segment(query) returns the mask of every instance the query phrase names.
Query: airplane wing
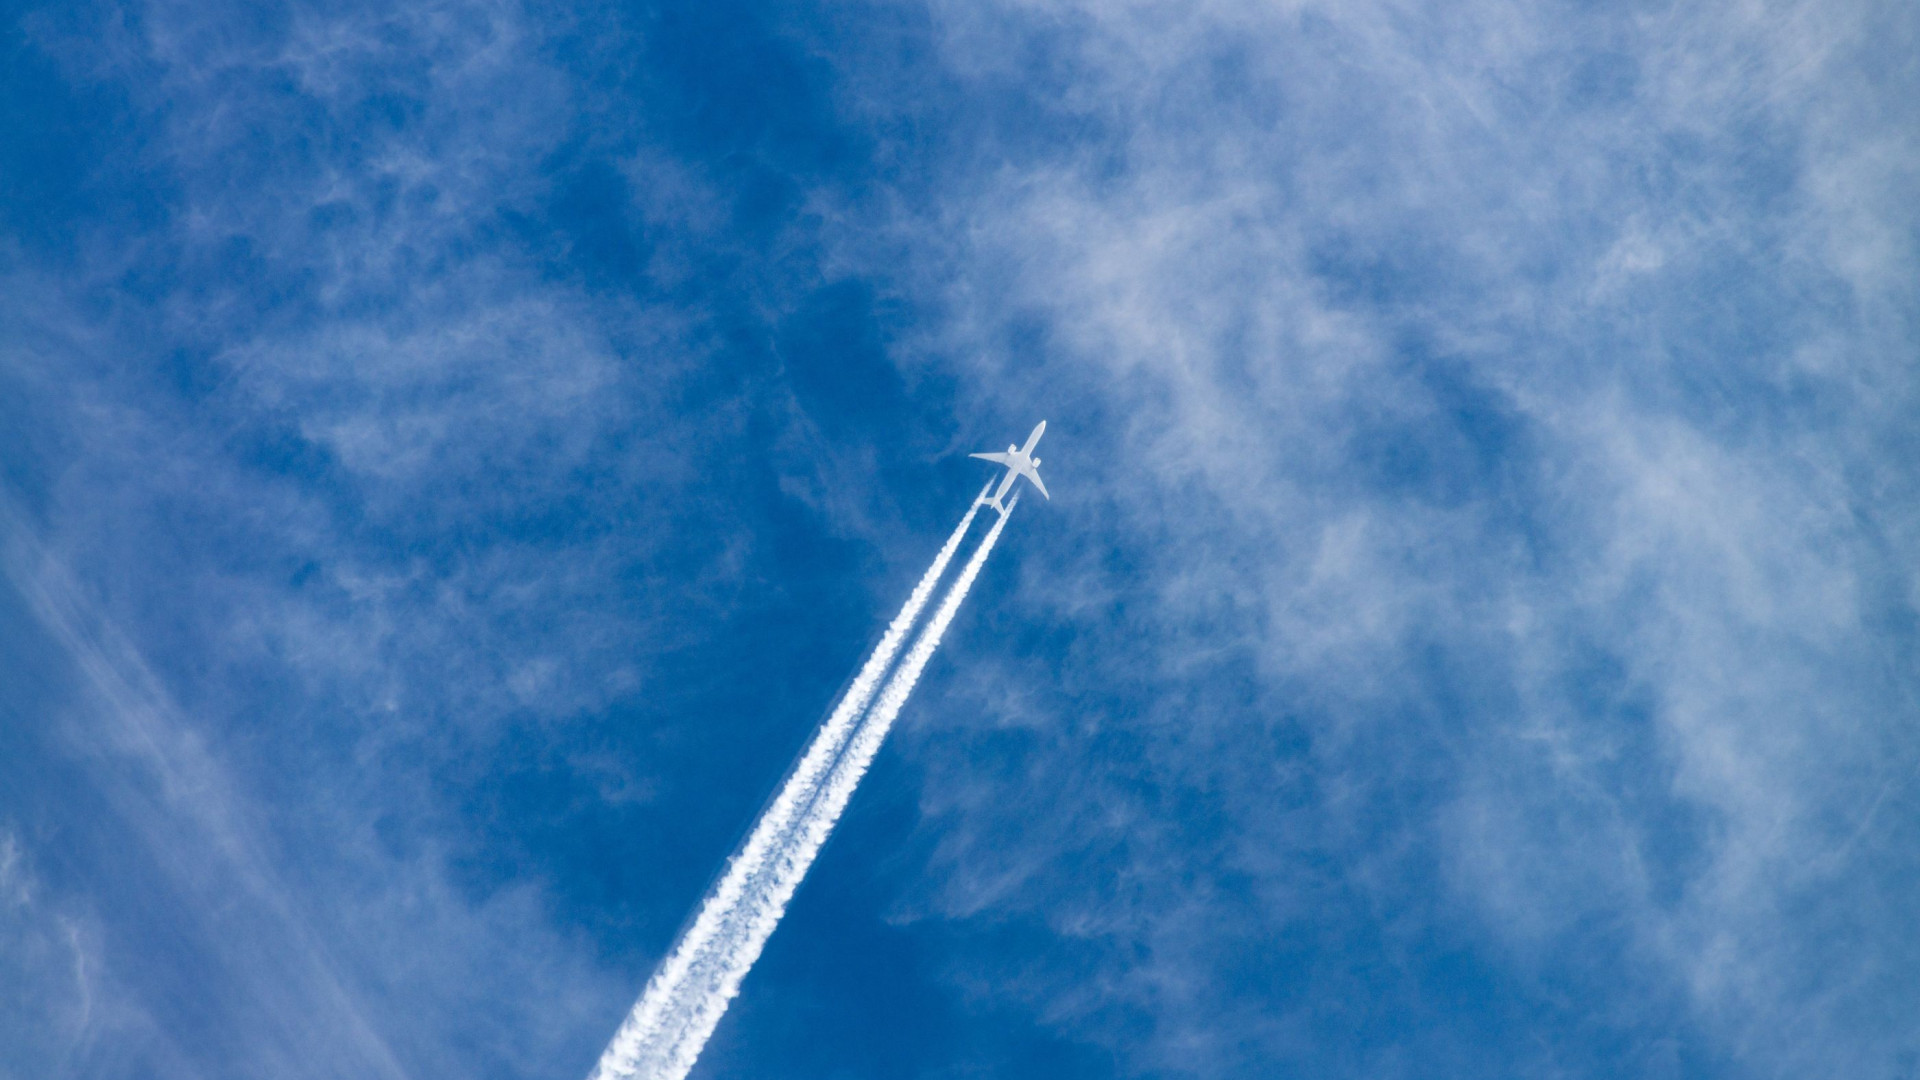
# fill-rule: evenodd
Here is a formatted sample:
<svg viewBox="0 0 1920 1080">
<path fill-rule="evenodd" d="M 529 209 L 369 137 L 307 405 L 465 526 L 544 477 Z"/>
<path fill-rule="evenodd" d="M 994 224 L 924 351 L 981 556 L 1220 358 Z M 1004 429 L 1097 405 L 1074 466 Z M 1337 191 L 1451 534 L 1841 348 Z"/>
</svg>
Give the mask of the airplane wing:
<svg viewBox="0 0 1920 1080">
<path fill-rule="evenodd" d="M 971 453 L 969 457 L 987 460 L 1003 466 L 1011 467 L 1015 464 L 1012 455 L 1007 453 Z"/>
<path fill-rule="evenodd" d="M 1042 496 L 1050 501 L 1050 496 L 1037 471 L 1031 468 L 1021 469 L 1022 474 L 1038 489 Z"/>
</svg>

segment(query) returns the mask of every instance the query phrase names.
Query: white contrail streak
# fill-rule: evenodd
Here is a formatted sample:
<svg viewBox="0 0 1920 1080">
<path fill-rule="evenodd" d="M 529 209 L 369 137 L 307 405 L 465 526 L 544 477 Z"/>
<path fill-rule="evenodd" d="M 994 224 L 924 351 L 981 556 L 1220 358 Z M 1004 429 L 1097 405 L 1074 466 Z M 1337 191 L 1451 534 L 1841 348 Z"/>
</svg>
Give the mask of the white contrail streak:
<svg viewBox="0 0 1920 1080">
<path fill-rule="evenodd" d="M 808 850 L 819 848 L 864 775 L 996 543 L 1007 519 L 1018 500 L 1016 496 L 983 539 L 910 651 L 885 686 L 873 708 L 855 732 L 847 748 L 822 785 L 814 810 L 801 825 Z"/>
<path fill-rule="evenodd" d="M 878 747 L 879 739 L 863 740 L 872 722 L 854 728 L 982 505 L 977 499 L 953 532 L 836 707 L 755 826 L 602 1055 L 590 1080 L 680 1080 L 686 1075 L 761 950 Z M 1000 517 L 881 696 L 880 714 L 889 725 L 946 625 L 1005 523 Z M 846 768 L 859 760 L 849 782 Z M 911 667 L 904 691 L 896 690 Z"/>
</svg>

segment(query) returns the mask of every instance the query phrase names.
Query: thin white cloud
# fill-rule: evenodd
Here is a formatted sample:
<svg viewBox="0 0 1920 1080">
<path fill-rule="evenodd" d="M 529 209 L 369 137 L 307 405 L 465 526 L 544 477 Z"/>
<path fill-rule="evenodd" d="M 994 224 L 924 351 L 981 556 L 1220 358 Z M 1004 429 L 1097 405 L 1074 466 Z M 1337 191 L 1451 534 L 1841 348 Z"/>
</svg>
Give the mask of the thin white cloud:
<svg viewBox="0 0 1920 1080">
<path fill-rule="evenodd" d="M 1161 669 L 1174 684 L 1233 655 L 1221 636 L 1237 635 L 1272 696 L 1262 706 L 1295 713 L 1313 741 L 1319 832 L 1397 797 L 1377 774 L 1428 767 L 1398 755 L 1447 748 L 1453 796 L 1401 815 L 1377 862 L 1347 850 L 1350 880 L 1390 896 L 1424 851 L 1438 851 L 1464 917 L 1529 965 L 1584 961 L 1579 928 L 1607 919 L 1632 942 L 1621 979 L 1681 995 L 1714 1049 L 1761 1075 L 1884 1067 L 1901 1050 L 1901 1030 L 1846 1005 L 1902 993 L 1911 981 L 1826 943 L 1828 919 L 1882 942 L 1911 937 L 1912 924 L 1865 898 L 1905 880 L 1906 861 L 1856 868 L 1858 893 L 1821 895 L 1798 870 L 1852 836 L 1883 781 L 1875 757 L 1913 758 L 1904 712 L 1912 684 L 1885 668 L 1899 646 L 1873 623 L 1888 586 L 1911 598 L 1916 535 L 1915 479 L 1897 430 L 1919 396 L 1909 360 L 1919 254 L 1911 246 L 1914 108 L 1856 71 L 1884 71 L 1902 20 L 1884 5 L 1717 6 L 1651 19 L 1490 4 L 1442 12 L 1403 5 L 1007 5 L 938 5 L 935 39 L 952 74 L 990 97 L 1022 79 L 1009 58 L 1044 55 L 1064 89 L 1036 102 L 1096 133 L 1053 156 L 983 138 L 929 215 L 901 213 L 884 243 L 922 258 L 908 292 L 953 315 L 911 362 L 966 371 L 983 412 L 1073 389 L 1101 447 L 1079 465 L 1072 530 L 1140 537 L 1155 605 L 1136 631 L 1167 641 Z M 1124 916 L 1048 873 L 1049 844 L 1071 848 L 1088 827 L 1069 799 L 1025 806 L 1054 821 L 1014 856 L 990 806 L 943 741 L 927 797 L 951 891 L 933 907 L 959 917 L 1010 905 L 1070 936 L 1098 911 L 1117 941 L 1151 942 L 1166 919 L 1214 910 L 1171 887 L 1147 887 Z M 1157 783 L 1216 794 L 1229 833 L 1262 834 L 1264 787 L 1235 788 L 1240 766 L 1208 763 L 1168 709 L 1141 718 L 1141 769 Z M 1448 366 L 1514 439 L 1487 460 L 1525 473 L 1471 478 L 1449 502 L 1446 450 L 1460 404 L 1417 373 L 1429 356 Z M 1207 978 L 1202 946 L 1104 966 L 1161 1023 L 1207 1025 L 1159 995 L 1167 980 Z M 1434 736 L 1423 725 L 1460 722 L 1437 702 L 1420 651 L 1438 640 L 1457 650 L 1446 678 L 1472 678 L 1515 717 Z M 1082 596 L 1116 588 L 1107 570 L 1064 560 L 1023 580 L 1024 611 L 1070 623 Z M 1109 834 L 1143 868 L 1174 856 L 1131 829 L 1140 796 L 1095 776 L 1078 797 L 1115 809 Z M 1176 1041 L 1112 1036 L 1151 1067 L 1217 1073 L 1263 1059 L 1193 1059 Z M 949 359 L 1039 323 L 1050 348 L 976 363 Z M 1582 701 L 1582 665 L 1604 657 L 1622 697 Z M 1396 452 L 1433 470 L 1394 491 L 1371 469 Z M 1312 887 L 1258 852 L 1247 856 L 1278 893 Z M 1082 1001 L 1062 1030 L 1094 1029 L 1107 1006 Z M 886 113 L 884 90 L 855 90 L 848 106 Z M 1034 786 L 1056 792 L 1073 765 L 1049 762 Z M 987 656 L 981 685 L 1018 676 Z M 1195 725 L 1256 722 L 1208 711 Z"/>
<path fill-rule="evenodd" d="M 97 784 L 96 796 L 120 811 L 117 820 L 144 845 L 137 857 L 155 862 L 173 888 L 191 894 L 226 888 L 227 911 L 244 905 L 245 917 L 213 920 L 247 936 L 220 943 L 223 949 L 259 950 L 277 958 L 272 973 L 260 968 L 244 973 L 242 987 L 204 987 L 209 994 L 239 991 L 275 1005 L 280 1019 L 307 1018 L 308 1029 L 274 1028 L 250 1033 L 255 1063 L 287 1075 L 319 1067 L 388 1078 L 406 1075 L 315 938 L 251 826 L 244 799 L 191 725 L 183 719 L 130 643 L 88 603 L 60 559 L 33 539 L 24 516 L 9 502 L 0 504 L 0 533 L 6 540 L 0 571 L 52 640 L 59 644 L 81 681 L 80 699 L 57 727 L 57 745 L 83 763 Z M 75 970 L 82 976 L 83 1015 L 90 1013 L 83 957 L 76 951 Z M 77 932 L 69 925 L 68 941 L 77 946 Z M 149 902 L 159 907 L 167 901 L 156 895 Z"/>
</svg>

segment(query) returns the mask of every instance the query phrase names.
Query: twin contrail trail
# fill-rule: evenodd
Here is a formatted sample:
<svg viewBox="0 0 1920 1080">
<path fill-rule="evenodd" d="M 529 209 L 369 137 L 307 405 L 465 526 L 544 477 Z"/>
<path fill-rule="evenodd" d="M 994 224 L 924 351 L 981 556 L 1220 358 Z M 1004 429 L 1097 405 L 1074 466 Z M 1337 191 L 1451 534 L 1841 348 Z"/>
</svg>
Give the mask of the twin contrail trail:
<svg viewBox="0 0 1920 1080">
<path fill-rule="evenodd" d="M 982 505 L 989 505 L 984 488 L 943 547 L 755 826 L 602 1055 L 589 1080 L 681 1080 L 687 1075 L 857 786 L 998 539 L 1017 498 L 1009 501 L 875 701 L 874 693 L 926 605 Z"/>
</svg>

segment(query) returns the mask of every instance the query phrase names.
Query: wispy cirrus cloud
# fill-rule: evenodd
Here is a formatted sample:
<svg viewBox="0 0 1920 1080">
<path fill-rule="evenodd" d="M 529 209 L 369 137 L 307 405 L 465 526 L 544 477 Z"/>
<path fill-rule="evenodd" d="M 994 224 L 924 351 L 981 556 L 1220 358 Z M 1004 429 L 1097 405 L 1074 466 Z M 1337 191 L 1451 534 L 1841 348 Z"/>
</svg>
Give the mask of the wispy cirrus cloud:
<svg viewBox="0 0 1920 1080">
<path fill-rule="evenodd" d="M 1698 1066 L 1757 1076 L 1846 1060 L 1851 1069 L 1893 1068 L 1905 1049 L 1903 1030 L 1859 1010 L 1902 994 L 1904 981 L 1839 940 L 1906 940 L 1909 929 L 1873 896 L 1898 895 L 1914 881 L 1909 859 L 1854 863 L 1837 889 L 1828 854 L 1910 765 L 1911 463 L 1890 450 L 1917 389 L 1905 368 L 1915 255 L 1900 198 L 1920 150 L 1886 111 L 1891 41 L 1913 29 L 1890 8 L 1716 9 L 1658 16 L 1488 6 L 1445 14 L 1402 5 L 936 8 L 928 32 L 946 72 L 982 98 L 1009 95 L 1064 135 L 1055 149 L 1002 139 L 990 126 L 957 141 L 948 184 L 926 207 L 891 219 L 921 273 L 900 287 L 948 316 L 922 339 L 926 364 L 975 374 L 983 409 L 1045 402 L 1078 413 L 1061 442 L 1090 448 L 1065 467 L 1071 535 L 1119 536 L 1117 559 L 1066 540 L 1023 575 L 1008 615 L 1086 627 L 1085 596 L 1114 597 L 1127 637 L 1068 646 L 1049 675 L 989 653 L 969 683 L 988 708 L 956 709 L 921 755 L 945 885 L 914 909 L 985 921 L 1029 919 L 1070 940 L 1074 959 L 1019 961 L 1007 983 L 1052 1003 L 1063 1030 L 1107 1032 L 1142 1067 L 1232 1073 L 1268 1059 L 1325 1061 L 1325 965 L 1269 972 L 1275 1008 L 1237 1014 L 1231 1007 L 1237 959 L 1203 926 L 1280 942 L 1315 933 L 1350 933 L 1398 957 L 1409 984 L 1386 997 L 1410 1018 L 1405 1046 L 1446 1037 L 1443 979 L 1408 932 L 1484 942 L 1523 975 L 1596 1003 L 1597 1025 L 1654 1068 Z M 1106 694 L 1080 672 L 1108 670 L 1104 650 L 1134 654 L 1155 676 Z M 1585 1069 L 1588 1029 L 1554 1050 L 1500 1068 Z M 1024 760 L 1016 780 L 974 766 L 1011 739 Z M 1313 913 L 1314 905 L 1361 905 L 1391 922 Z M 859 87 L 854 102 L 881 115 L 899 98 Z M 1001 342 L 984 362 L 953 358 L 969 340 Z M 1018 826 L 992 811 L 1030 789 Z M 1272 745 L 1271 761 L 1234 760 L 1233 747 Z M 1016 735 L 967 717 L 1024 716 Z M 1556 1024 L 1543 1001 L 1511 1013 Z"/>
<path fill-rule="evenodd" d="M 100 26 L 29 20 L 28 32 L 75 77 L 123 88 L 151 139 L 114 168 L 148 170 L 155 218 L 80 222 L 84 258 L 65 266 L 28 261 L 9 269 L 16 325 L 0 374 L 35 404 L 9 427 L 44 448 L 38 467 L 8 455 L 33 487 L 6 534 L 72 580 L 64 587 L 15 559 L 16 579 L 62 601 L 21 605 L 10 649 L 45 643 L 48 701 L 15 704 L 41 740 L 19 761 L 17 808 L 60 859 L 47 910 L 92 931 L 93 1009 L 40 1075 L 414 1075 L 448 1066 L 447 1031 L 460 1030 L 459 1070 L 576 1071 L 556 1049 L 605 1024 L 581 1003 L 627 998 L 628 978 L 593 974 L 544 921 L 558 900 L 537 876 L 475 857 L 471 829 L 512 828 L 488 803 L 499 753 L 521 768 L 575 774 L 632 809 L 657 785 L 649 766 L 590 740 L 522 757 L 529 730 L 630 699 L 644 676 L 631 650 L 657 612 L 611 615 L 588 602 L 649 561 L 682 553 L 618 529 L 621 521 L 702 513 L 679 448 L 677 421 L 646 406 L 701 354 L 685 320 L 647 303 L 600 305 L 488 238 L 546 195 L 527 165 L 553 150 L 558 81 L 529 48 L 512 7 L 456 4 L 402 14 L 294 9 L 251 22 L 232 10 L 154 6 L 92 12 Z M 735 557 L 724 542 L 682 565 L 686 592 L 725 587 L 700 562 Z M 554 530 L 583 500 L 600 502 L 597 539 Z M 543 1002 L 503 1027 L 499 989 L 512 983 Z M 23 1029 L 44 1029 L 57 1003 L 49 984 L 45 1004 L 8 1014 Z"/>
</svg>

